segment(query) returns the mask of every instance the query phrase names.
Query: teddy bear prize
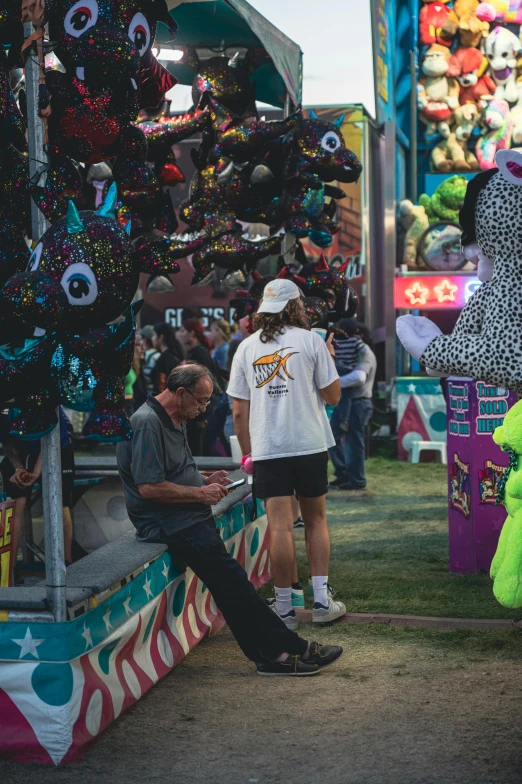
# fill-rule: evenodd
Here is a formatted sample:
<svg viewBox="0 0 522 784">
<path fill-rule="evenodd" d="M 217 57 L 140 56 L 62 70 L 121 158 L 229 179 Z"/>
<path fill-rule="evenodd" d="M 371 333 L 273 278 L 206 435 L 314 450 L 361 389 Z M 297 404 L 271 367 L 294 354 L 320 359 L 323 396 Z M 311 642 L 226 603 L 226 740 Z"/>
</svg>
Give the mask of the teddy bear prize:
<svg viewBox="0 0 522 784">
<path fill-rule="evenodd" d="M 419 117 L 430 159 L 431 171 L 449 174 L 486 171 L 495 167 L 496 151 L 522 146 L 522 4 L 519 0 L 495 0 L 488 2 L 473 0 L 423 0 L 419 15 L 419 75 L 417 98 Z M 443 230 L 441 236 L 433 235 L 427 230 L 434 221 L 457 222 L 454 217 L 462 205 L 465 191 L 454 178 L 448 186 L 443 184 L 443 193 L 435 193 L 430 200 L 436 204 L 427 204 L 429 197 L 423 194 L 416 205 L 407 199 L 399 204 L 398 221 L 405 241 L 400 260 L 410 267 L 426 266 L 435 269 L 423 252 L 435 236 L 440 245 L 451 239 L 452 229 Z M 437 258 L 436 246 L 430 255 Z M 436 209 L 442 201 L 443 211 Z"/>
</svg>

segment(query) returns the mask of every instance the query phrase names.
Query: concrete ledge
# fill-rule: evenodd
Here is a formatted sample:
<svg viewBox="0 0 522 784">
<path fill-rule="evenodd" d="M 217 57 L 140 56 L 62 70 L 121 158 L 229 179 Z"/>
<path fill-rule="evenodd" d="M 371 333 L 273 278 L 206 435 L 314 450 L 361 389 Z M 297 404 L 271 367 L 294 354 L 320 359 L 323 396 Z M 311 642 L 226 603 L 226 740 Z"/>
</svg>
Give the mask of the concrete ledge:
<svg viewBox="0 0 522 784">
<path fill-rule="evenodd" d="M 403 615 L 360 613 L 347 613 L 335 623 L 379 623 L 394 626 L 405 626 L 423 628 L 432 628 L 442 630 L 452 630 L 460 628 L 469 629 L 487 629 L 500 631 L 513 628 L 515 624 L 513 620 L 489 619 L 469 619 Z M 296 609 L 296 613 L 300 621 L 307 622 L 312 622 L 312 611 Z"/>
</svg>

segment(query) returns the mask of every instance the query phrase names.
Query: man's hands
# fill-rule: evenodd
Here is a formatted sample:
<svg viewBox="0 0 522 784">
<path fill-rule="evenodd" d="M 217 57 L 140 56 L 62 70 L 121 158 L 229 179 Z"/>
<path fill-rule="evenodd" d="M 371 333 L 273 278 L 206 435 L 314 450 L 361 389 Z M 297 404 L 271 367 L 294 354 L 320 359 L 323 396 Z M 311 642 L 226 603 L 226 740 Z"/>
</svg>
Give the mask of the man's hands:
<svg viewBox="0 0 522 784">
<path fill-rule="evenodd" d="M 202 486 L 199 490 L 201 495 L 200 502 L 209 505 L 215 505 L 224 497 L 228 494 L 226 487 L 216 483 Z"/>
<path fill-rule="evenodd" d="M 329 336 L 326 341 L 326 345 L 328 352 L 329 352 L 332 359 L 335 359 L 335 346 L 333 345 L 334 337 L 334 333 L 332 332 Z"/>
<path fill-rule="evenodd" d="M 208 485 L 217 484 L 225 487 L 226 485 L 230 484 L 230 480 L 228 478 L 228 472 L 224 470 L 220 470 L 213 473 L 206 472 L 203 474 L 205 478 L 205 484 Z"/>
<path fill-rule="evenodd" d="M 32 487 L 35 482 L 39 479 L 39 475 L 32 473 L 28 471 L 23 467 L 18 467 L 13 475 L 10 479 L 10 482 L 16 486 L 22 489 L 26 489 Z"/>
</svg>

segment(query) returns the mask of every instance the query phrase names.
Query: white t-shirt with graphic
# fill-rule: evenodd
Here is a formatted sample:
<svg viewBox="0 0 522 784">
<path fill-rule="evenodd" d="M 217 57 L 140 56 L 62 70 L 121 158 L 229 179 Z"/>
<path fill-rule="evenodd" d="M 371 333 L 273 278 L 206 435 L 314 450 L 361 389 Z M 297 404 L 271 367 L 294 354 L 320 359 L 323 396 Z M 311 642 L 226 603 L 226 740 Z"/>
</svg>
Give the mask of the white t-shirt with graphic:
<svg viewBox="0 0 522 784">
<path fill-rule="evenodd" d="M 277 335 L 268 344 L 260 341 L 260 330 L 240 344 L 234 357 L 227 392 L 229 396 L 250 401 L 250 417 L 249 424 L 253 461 L 311 454 L 322 452 L 333 446 L 335 442 L 325 410 L 325 405 L 319 391 L 334 382 L 339 376 L 323 339 L 316 333 L 296 327 L 287 327 L 282 335 Z"/>
</svg>

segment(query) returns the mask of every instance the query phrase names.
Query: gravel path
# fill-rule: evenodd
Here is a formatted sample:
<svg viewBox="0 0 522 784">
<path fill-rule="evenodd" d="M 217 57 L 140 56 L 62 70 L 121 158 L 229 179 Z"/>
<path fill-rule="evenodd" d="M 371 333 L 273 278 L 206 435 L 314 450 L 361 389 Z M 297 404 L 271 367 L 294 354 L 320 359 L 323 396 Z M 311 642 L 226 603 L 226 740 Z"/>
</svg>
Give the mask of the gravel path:
<svg viewBox="0 0 522 784">
<path fill-rule="evenodd" d="M 415 631 L 401 638 L 397 630 L 382 630 L 376 639 L 352 632 L 346 624 L 313 636 L 341 640 L 347 649 L 342 659 L 328 671 L 312 679 L 258 678 L 237 647 L 227 628 L 198 647 L 163 681 L 105 732 L 80 763 L 56 769 L 17 765 L 0 760 L 1 784 L 52 783 L 71 784 L 141 784 L 152 782 L 251 784 L 417 784 L 520 784 L 522 773 L 522 748 L 520 659 L 471 657 L 432 646 Z"/>
</svg>

